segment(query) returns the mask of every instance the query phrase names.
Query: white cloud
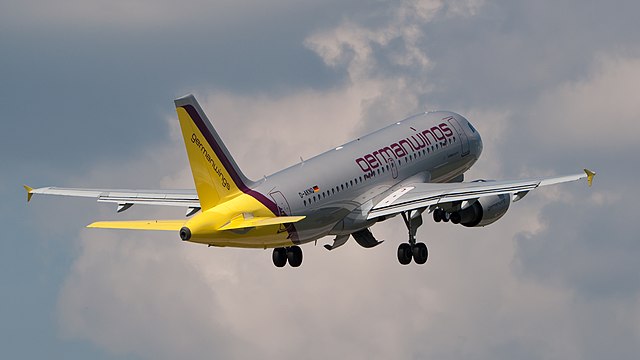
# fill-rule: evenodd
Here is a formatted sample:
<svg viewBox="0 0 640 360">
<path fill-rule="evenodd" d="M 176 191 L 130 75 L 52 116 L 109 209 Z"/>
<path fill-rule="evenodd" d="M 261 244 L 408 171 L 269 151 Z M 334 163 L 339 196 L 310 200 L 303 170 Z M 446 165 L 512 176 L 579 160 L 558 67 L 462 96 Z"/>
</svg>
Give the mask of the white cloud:
<svg viewBox="0 0 640 360">
<path fill-rule="evenodd" d="M 531 135 L 547 146 L 577 146 L 581 148 L 612 150 L 617 148 L 637 145 L 637 135 L 640 131 L 640 102 L 632 95 L 640 93 L 640 58 L 615 56 L 609 55 L 598 59 L 591 72 L 585 79 L 566 83 L 544 94 L 531 111 L 530 115 L 534 121 L 530 122 Z"/>
<path fill-rule="evenodd" d="M 436 225 L 427 218 L 417 237 L 430 245 L 430 260 L 426 266 L 399 266 L 395 258 L 396 245 L 406 238 L 406 229 L 398 218 L 376 225 L 372 231 L 386 243 L 369 251 L 352 242 L 332 253 L 311 244 L 304 246 L 305 261 L 300 269 L 274 269 L 269 251 L 213 248 L 179 242 L 175 234 L 83 230 L 79 236 L 79 254 L 59 296 L 59 323 L 66 337 L 86 339 L 113 353 L 132 353 L 144 358 L 258 357 L 307 358 L 522 358 L 589 358 L 587 343 L 598 344 L 605 330 L 622 326 L 637 330 L 636 317 L 603 319 L 602 331 L 589 331 L 596 325 L 592 314 L 611 304 L 576 304 L 575 289 L 521 274 L 519 238 L 541 236 L 556 228 L 542 215 L 548 203 L 559 200 L 559 192 L 543 190 L 514 205 L 502 221 L 483 229 L 468 229 L 446 224 Z M 451 3 L 423 1 L 390 5 L 388 21 L 380 25 L 366 25 L 347 19 L 335 28 L 312 34 L 305 43 L 328 64 L 347 72 L 349 81 L 338 87 L 320 91 L 308 89 L 282 95 L 247 95 L 212 91 L 200 100 L 236 159 L 251 177 L 258 177 L 332 147 L 366 131 L 385 125 L 428 104 L 431 59 L 419 43 L 424 35 L 419 26 L 445 10 L 452 16 L 473 16 L 482 2 L 475 1 Z M 628 78 L 635 76 L 635 61 L 604 61 L 602 73 L 585 82 L 561 87 L 540 101 L 544 114 L 554 114 L 551 104 L 568 119 L 580 114 L 582 105 L 604 110 L 607 100 L 595 100 L 605 88 L 625 98 L 619 126 L 626 126 L 636 108 L 630 97 L 613 85 L 622 82 L 627 90 L 635 88 Z M 175 118 L 169 117 L 173 143 L 163 144 L 117 166 L 130 172 L 138 170 L 140 184 L 185 187 L 191 180 Z M 484 136 L 486 152 L 471 177 L 494 178 L 504 173 L 501 162 L 508 150 L 504 137 L 516 126 L 512 121 L 517 114 L 501 109 L 467 109 L 466 114 Z M 86 180 L 110 181 L 115 177 L 113 164 L 99 164 Z M 614 205 L 608 192 L 595 192 L 588 200 L 591 205 Z M 164 217 L 168 212 L 148 208 L 143 217 Z M 570 123 L 542 122 L 544 126 L 572 127 Z M 568 213 L 569 224 L 580 225 L 579 216 Z M 596 132 L 588 125 L 581 135 L 592 136 Z M 529 117 L 526 127 L 533 129 L 539 124 Z M 623 309 L 637 311 L 637 298 L 632 306 Z M 559 277 L 562 269 L 547 269 Z"/>
</svg>

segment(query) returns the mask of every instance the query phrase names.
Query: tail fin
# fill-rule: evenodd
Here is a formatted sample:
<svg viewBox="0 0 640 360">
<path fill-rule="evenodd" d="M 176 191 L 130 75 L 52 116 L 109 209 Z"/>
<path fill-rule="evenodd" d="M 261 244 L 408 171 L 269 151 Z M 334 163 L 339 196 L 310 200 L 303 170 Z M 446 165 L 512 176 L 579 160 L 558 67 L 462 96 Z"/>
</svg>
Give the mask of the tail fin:
<svg viewBox="0 0 640 360">
<path fill-rule="evenodd" d="M 247 189 L 251 182 L 246 178 L 239 168 L 193 95 L 188 95 L 174 100 L 196 188 L 202 209 L 207 210 L 230 198 L 234 197 Z"/>
</svg>

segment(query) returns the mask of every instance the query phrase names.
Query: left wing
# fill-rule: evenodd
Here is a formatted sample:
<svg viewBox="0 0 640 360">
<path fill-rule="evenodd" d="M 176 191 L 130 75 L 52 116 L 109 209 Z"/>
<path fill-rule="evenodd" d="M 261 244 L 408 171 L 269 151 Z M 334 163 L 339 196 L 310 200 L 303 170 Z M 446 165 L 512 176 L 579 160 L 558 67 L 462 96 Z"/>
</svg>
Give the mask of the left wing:
<svg viewBox="0 0 640 360">
<path fill-rule="evenodd" d="M 589 187 L 596 173 L 584 168 L 584 173 L 559 177 L 542 178 L 525 180 L 458 183 L 420 183 L 403 186 L 396 189 L 372 208 L 366 219 L 373 219 L 378 217 L 400 213 L 407 211 L 421 209 L 434 205 L 459 201 L 474 201 L 481 197 L 505 194 L 514 194 L 514 201 L 518 201 L 530 191 L 538 187 L 574 181 L 584 178 L 588 179 Z"/>
<path fill-rule="evenodd" d="M 188 207 L 193 213 L 201 208 L 198 196 L 195 190 L 134 190 L 94 189 L 48 187 L 34 189 L 25 185 L 24 187 L 28 195 L 29 202 L 34 194 L 97 198 L 97 202 L 108 202 L 118 204 L 118 213 L 126 210 L 135 204 L 153 205 L 176 206 Z"/>
</svg>

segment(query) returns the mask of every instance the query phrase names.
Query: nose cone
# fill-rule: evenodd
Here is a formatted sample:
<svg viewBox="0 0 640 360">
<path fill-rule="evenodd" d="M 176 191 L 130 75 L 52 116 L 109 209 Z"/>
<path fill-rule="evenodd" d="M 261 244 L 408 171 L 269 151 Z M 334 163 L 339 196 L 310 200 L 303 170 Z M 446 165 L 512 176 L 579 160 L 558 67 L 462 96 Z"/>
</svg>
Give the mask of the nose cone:
<svg viewBox="0 0 640 360">
<path fill-rule="evenodd" d="M 483 143 L 480 135 L 477 131 L 474 137 L 474 146 L 473 144 L 474 150 L 474 154 L 477 160 L 479 158 L 483 150 Z"/>
</svg>

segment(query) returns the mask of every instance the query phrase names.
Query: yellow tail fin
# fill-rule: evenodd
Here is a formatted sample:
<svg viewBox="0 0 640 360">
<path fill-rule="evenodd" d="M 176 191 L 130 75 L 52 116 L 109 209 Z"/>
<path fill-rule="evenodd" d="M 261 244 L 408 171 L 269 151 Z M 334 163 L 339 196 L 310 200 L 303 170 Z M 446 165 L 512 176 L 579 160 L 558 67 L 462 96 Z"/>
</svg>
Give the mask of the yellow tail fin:
<svg viewBox="0 0 640 360">
<path fill-rule="evenodd" d="M 209 121 L 193 95 L 187 96 L 174 100 L 196 188 L 202 209 L 206 210 L 215 206 L 242 193 L 251 183 L 242 173 L 219 136 Z"/>
</svg>

